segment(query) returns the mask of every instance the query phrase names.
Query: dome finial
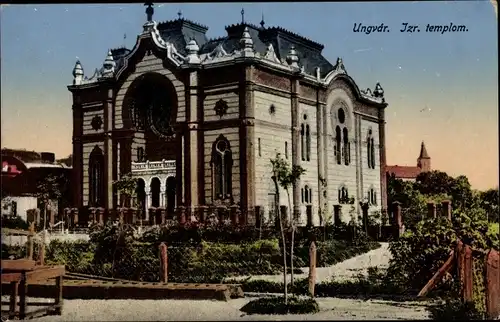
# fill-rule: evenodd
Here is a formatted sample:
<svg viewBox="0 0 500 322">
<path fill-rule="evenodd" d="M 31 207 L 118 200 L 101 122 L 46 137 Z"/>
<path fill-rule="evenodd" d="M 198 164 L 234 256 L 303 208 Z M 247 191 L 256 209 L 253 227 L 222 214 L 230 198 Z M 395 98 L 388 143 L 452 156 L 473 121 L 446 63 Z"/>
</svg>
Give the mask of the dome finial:
<svg viewBox="0 0 500 322">
<path fill-rule="evenodd" d="M 244 20 L 244 15 L 245 11 L 244 13 L 244 8 L 242 8 L 241 13 L 242 20 L 241 23 L 244 24 L 245 23 Z"/>
<path fill-rule="evenodd" d="M 147 20 L 148 22 L 152 22 L 154 11 L 153 5 L 154 6 L 153 2 L 146 2 L 145 1 L 144 6 L 147 6 L 146 11 L 145 11 L 147 16 Z"/>
<path fill-rule="evenodd" d="M 177 12 L 178 18 L 180 21 L 182 18 L 182 12 L 179 8 L 178 14 Z"/>
<path fill-rule="evenodd" d="M 264 13 L 262 13 L 262 19 L 260 23 L 261 27 L 264 28 L 265 24 L 264 17 Z"/>
</svg>

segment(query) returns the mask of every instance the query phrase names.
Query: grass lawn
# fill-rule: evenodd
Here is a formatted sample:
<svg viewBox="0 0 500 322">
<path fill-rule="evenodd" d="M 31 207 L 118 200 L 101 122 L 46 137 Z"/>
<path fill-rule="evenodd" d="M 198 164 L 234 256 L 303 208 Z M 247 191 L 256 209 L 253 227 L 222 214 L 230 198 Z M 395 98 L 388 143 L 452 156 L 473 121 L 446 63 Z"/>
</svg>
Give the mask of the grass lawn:
<svg viewBox="0 0 500 322">
<path fill-rule="evenodd" d="M 499 234 L 500 229 L 499 228 L 499 223 L 490 223 L 489 226 L 489 231 L 493 232 L 494 233 Z"/>
</svg>

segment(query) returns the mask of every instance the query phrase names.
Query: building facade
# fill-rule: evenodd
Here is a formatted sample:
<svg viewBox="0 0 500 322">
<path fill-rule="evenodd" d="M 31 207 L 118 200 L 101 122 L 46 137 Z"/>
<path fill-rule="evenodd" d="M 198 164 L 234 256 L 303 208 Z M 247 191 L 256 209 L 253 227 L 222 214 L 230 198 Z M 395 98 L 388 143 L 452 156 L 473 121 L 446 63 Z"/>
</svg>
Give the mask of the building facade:
<svg viewBox="0 0 500 322">
<path fill-rule="evenodd" d="M 391 175 L 398 179 L 405 181 L 415 181 L 417 177 L 420 173 L 427 172 L 431 172 L 431 159 L 429 155 L 425 146 L 424 142 L 422 142 L 421 145 L 419 157 L 417 159 L 417 166 L 403 166 L 395 165 L 386 167 L 387 171 L 387 175 L 391 176 Z"/>
<path fill-rule="evenodd" d="M 1 179 L 2 201 L 2 216 L 19 216 L 24 220 L 28 219 L 27 212 L 31 209 L 39 208 L 43 217 L 45 209 L 43 202 L 39 196 L 38 185 L 43 182 L 49 176 L 55 177 L 59 178 L 57 182 L 61 196 L 50 201 L 50 205 L 47 206 L 57 212 L 61 212 L 62 208 L 71 205 L 71 196 L 68 192 L 67 187 L 71 186 L 71 167 L 56 161 L 54 153 L 29 151 L 17 149 L 2 149 L 1 153 L 2 165 Z"/>
<path fill-rule="evenodd" d="M 280 192 L 280 200 L 276 200 L 270 160 L 279 154 L 292 165 L 301 165 L 306 171 L 291 193 L 294 208 L 287 212 L 296 215 L 302 223 L 321 224 L 329 217 L 348 222 L 353 213 L 360 213 L 360 202 L 370 203 L 370 211 L 386 210 L 385 181 L 385 102 L 383 88 L 378 83 L 373 90 L 360 90 L 352 78 L 348 75 L 341 59 L 332 64 L 321 55 L 323 45 L 279 27 L 266 27 L 263 20 L 260 27 L 244 22 L 226 27 L 227 36 L 209 40 L 206 36 L 207 27 L 182 18 L 161 23 L 153 22 L 153 9 L 150 5 L 146 11 L 148 19 L 132 51 L 125 48 L 110 50 L 101 68 L 90 78 L 86 78 L 80 61 L 75 64 L 73 85 L 67 86 L 73 96 L 73 146 L 75 193 L 78 207 L 98 206 L 110 209 L 120 205 L 120 198 L 112 183 L 128 172 L 139 179 L 137 198 L 142 199 L 143 208 L 164 206 L 173 211 L 182 204 L 193 215 L 200 206 L 223 203 L 238 204 L 247 223 L 255 223 L 255 207 L 264 218 L 270 218 L 276 204 L 287 206 L 288 200 L 285 191 Z"/>
</svg>

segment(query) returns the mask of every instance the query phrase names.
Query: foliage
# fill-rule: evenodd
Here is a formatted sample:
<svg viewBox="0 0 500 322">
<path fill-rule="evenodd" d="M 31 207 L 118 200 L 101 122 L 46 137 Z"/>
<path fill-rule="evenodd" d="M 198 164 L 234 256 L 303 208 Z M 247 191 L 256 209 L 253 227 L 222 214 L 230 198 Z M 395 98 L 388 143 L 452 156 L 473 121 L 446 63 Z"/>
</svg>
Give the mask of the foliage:
<svg viewBox="0 0 500 322">
<path fill-rule="evenodd" d="M 283 297 L 265 297 L 250 301 L 240 310 L 248 314 L 302 314 L 315 313 L 319 312 L 319 305 L 313 298 L 305 298 L 291 297 L 287 299 Z"/>
<path fill-rule="evenodd" d="M 6 217 L 2 216 L 1 219 L 1 227 L 4 228 L 17 229 L 24 230 L 28 230 L 29 226 L 29 225 L 23 218 L 19 216 L 11 217 Z"/>
<path fill-rule="evenodd" d="M 113 185 L 120 194 L 126 198 L 130 198 L 135 196 L 136 195 L 137 183 L 137 179 L 132 177 L 131 173 L 127 173 L 127 174 L 122 175 L 120 179 L 113 182 Z"/>
<path fill-rule="evenodd" d="M 436 320 L 449 320 L 453 321 L 476 320 L 484 320 L 485 316 L 483 312 L 478 311 L 474 304 L 470 302 L 465 302 L 465 303 L 458 299 L 447 299 L 436 305 L 429 307 L 428 310 L 429 310 L 431 319 Z"/>
<path fill-rule="evenodd" d="M 43 204 L 47 206 L 51 200 L 56 200 L 61 198 L 63 190 L 65 190 L 68 183 L 63 175 L 59 176 L 53 175 L 54 174 L 49 174 L 42 179 L 37 182 L 36 185 L 37 188 L 36 197 L 41 200 Z"/>
<path fill-rule="evenodd" d="M 444 263 L 453 249 L 458 238 L 464 243 L 474 248 L 485 249 L 492 247 L 498 249 L 498 237 L 486 234 L 488 228 L 484 213 L 481 209 L 469 210 L 467 214 L 458 210 L 453 211 L 452 222 L 441 216 L 434 218 L 428 218 L 418 223 L 415 229 L 406 231 L 398 240 L 390 244 L 390 249 L 392 256 L 388 273 L 392 280 L 400 285 L 406 285 L 414 291 L 421 289 L 433 275 Z"/>
<path fill-rule="evenodd" d="M 480 205 L 486 212 L 489 221 L 498 223 L 500 222 L 499 209 L 499 188 L 491 189 L 479 193 Z"/>
</svg>

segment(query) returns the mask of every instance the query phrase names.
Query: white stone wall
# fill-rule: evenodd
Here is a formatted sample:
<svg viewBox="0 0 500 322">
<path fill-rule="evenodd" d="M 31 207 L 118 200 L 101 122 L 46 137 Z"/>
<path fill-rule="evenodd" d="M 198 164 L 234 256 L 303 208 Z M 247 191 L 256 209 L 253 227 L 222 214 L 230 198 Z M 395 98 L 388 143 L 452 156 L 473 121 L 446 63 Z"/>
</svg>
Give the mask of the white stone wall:
<svg viewBox="0 0 500 322">
<path fill-rule="evenodd" d="M 38 204 L 37 203 L 37 198 L 32 196 L 19 196 L 15 197 L 7 197 L 2 200 L 2 215 L 11 215 L 12 207 L 12 203 L 16 203 L 16 215 L 20 216 L 23 220 L 27 221 L 27 210 L 37 208 Z"/>
<path fill-rule="evenodd" d="M 222 133 L 229 142 L 232 153 L 233 164 L 232 169 L 232 186 L 233 198 L 236 203 L 240 201 L 240 155 L 239 132 L 239 128 L 235 127 L 236 128 L 228 128 L 206 131 L 204 133 L 204 175 L 205 183 L 204 187 L 205 193 L 205 201 L 208 205 L 212 203 L 212 173 L 211 164 L 212 148 L 213 144 Z"/>
<path fill-rule="evenodd" d="M 327 154 L 325 161 L 327 164 L 327 195 L 328 211 L 331 217 L 333 217 L 333 206 L 339 204 L 338 191 L 343 185 L 347 188 L 349 197 L 353 197 L 357 198 L 357 188 L 356 169 L 357 165 L 356 154 L 356 150 L 355 123 L 353 110 L 354 105 L 349 96 L 343 89 L 336 88 L 329 93 L 326 106 L 327 142 L 326 146 Z M 342 106 L 346 117 L 345 123 L 349 131 L 350 153 L 350 164 L 346 166 L 342 157 L 342 164 L 337 164 L 334 151 L 335 143 L 335 127 L 339 124 L 337 114 L 338 108 Z M 346 205 L 342 205 L 341 221 L 348 222 L 351 220 L 351 210 L 352 206 L 357 210 L 358 201 L 356 199 L 354 205 Z"/>
<path fill-rule="evenodd" d="M 381 211 L 381 195 L 380 168 L 380 158 L 379 151 L 380 147 L 379 142 L 379 130 L 377 122 L 361 119 L 361 136 L 360 140 L 361 144 L 361 160 L 363 188 L 362 191 L 362 198 L 368 198 L 368 193 L 371 187 L 375 190 L 377 199 L 376 205 L 371 205 L 369 209 L 369 213 L 379 211 Z M 374 140 L 375 154 L 375 169 L 371 169 L 368 165 L 368 150 L 367 141 L 368 135 L 370 128 L 372 131 L 372 135 Z"/>
<path fill-rule="evenodd" d="M 288 161 L 291 166 L 292 162 L 292 144 L 291 121 L 291 102 L 290 98 L 283 97 L 258 91 L 254 91 L 255 117 L 255 176 L 255 183 L 256 205 L 261 206 L 264 212 L 265 219 L 269 221 L 269 214 L 272 196 L 270 194 L 274 195 L 276 190 L 273 182 L 271 178 L 272 174 L 272 168 L 270 160 L 275 158 L 277 153 L 280 153 L 281 157 Z M 288 199 L 285 191 L 280 188 L 280 205 L 288 206 Z M 270 108 L 273 104 L 275 108 L 274 114 L 270 114 Z M 288 154 L 285 150 L 285 141 L 287 146 Z M 290 188 L 290 198 L 292 198 L 292 191 Z M 259 138 L 261 146 L 259 154 Z"/>
<path fill-rule="evenodd" d="M 178 104 L 177 115 L 177 121 L 181 122 L 185 121 L 186 112 L 185 111 L 185 95 L 184 84 L 179 80 L 175 76 L 170 70 L 164 68 L 162 60 L 154 55 L 152 54 L 149 56 L 145 56 L 142 61 L 136 64 L 136 68 L 134 73 L 130 74 L 126 80 L 123 83 L 116 96 L 115 103 L 115 114 L 114 127 L 118 129 L 123 128 L 122 110 L 123 106 L 123 101 L 129 87 L 135 79 L 145 73 L 152 72 L 163 75 L 171 81 L 177 93 Z"/>
<path fill-rule="evenodd" d="M 319 192 L 318 161 L 317 138 L 317 119 L 316 106 L 312 106 L 304 103 L 299 103 L 299 126 L 303 124 L 305 125 L 309 125 L 310 131 L 310 140 L 311 144 L 310 151 L 310 160 L 302 160 L 302 153 L 299 153 L 299 158 L 301 165 L 306 171 L 301 178 L 299 186 L 301 190 L 307 185 L 312 192 L 312 213 L 313 225 L 319 225 L 320 223 L 318 213 L 320 205 L 319 202 Z M 307 204 L 301 202 L 301 213 L 300 222 L 305 225 L 307 222 L 306 208 Z M 299 135 L 299 146 L 301 143 L 301 138 Z M 307 144 L 304 144 L 304 148 L 306 148 Z M 303 155 L 307 156 L 306 151 Z M 307 116 L 306 120 L 303 116 Z"/>
<path fill-rule="evenodd" d="M 98 146 L 103 152 L 104 154 L 104 143 L 102 142 L 94 142 L 90 143 L 84 143 L 83 146 L 83 200 L 83 204 L 84 206 L 88 206 L 89 198 L 89 161 L 90 155 L 95 146 Z"/>
</svg>

